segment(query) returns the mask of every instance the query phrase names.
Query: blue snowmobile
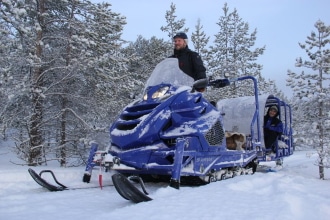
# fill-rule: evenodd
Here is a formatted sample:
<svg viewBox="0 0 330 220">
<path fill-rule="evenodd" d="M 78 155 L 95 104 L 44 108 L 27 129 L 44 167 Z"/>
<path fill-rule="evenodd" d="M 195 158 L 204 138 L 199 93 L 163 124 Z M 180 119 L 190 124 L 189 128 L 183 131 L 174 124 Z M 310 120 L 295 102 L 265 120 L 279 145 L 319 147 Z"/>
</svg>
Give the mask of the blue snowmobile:
<svg viewBox="0 0 330 220">
<path fill-rule="evenodd" d="M 260 145 L 260 138 L 257 131 L 251 131 L 247 134 L 236 132 L 229 135 L 237 137 L 234 146 L 240 145 L 237 149 L 228 149 L 226 143 L 227 135 L 224 126 L 222 112 L 204 98 L 202 93 L 195 90 L 206 85 L 208 81 L 204 79 L 195 81 L 179 69 L 177 58 L 168 58 L 157 65 L 146 84 L 143 97 L 126 106 L 118 118 L 112 125 L 110 129 L 111 145 L 103 152 L 97 151 L 97 144 L 93 146 L 91 155 L 98 155 L 98 158 L 90 157 L 91 161 L 86 168 L 86 173 L 84 180 L 88 183 L 93 166 L 98 165 L 104 166 L 106 170 L 114 170 L 119 173 L 112 176 L 113 181 L 117 189 L 125 199 L 130 195 L 123 195 L 127 189 L 126 176 L 138 176 L 145 180 L 168 180 L 171 187 L 178 188 L 183 184 L 203 184 L 224 179 L 243 174 L 251 174 L 255 172 L 258 160 L 257 149 Z M 222 87 L 230 84 L 229 79 L 221 79 L 210 82 L 209 85 L 215 87 Z M 248 79 L 255 80 L 252 76 L 235 80 L 244 80 Z M 259 117 L 254 116 L 254 123 L 259 122 Z M 254 105 L 253 111 L 258 112 L 258 106 Z M 255 127 L 259 131 L 259 126 Z"/>
<path fill-rule="evenodd" d="M 98 143 L 93 143 L 83 179 L 84 183 L 90 181 L 93 168 L 97 165 L 107 171 L 114 171 L 112 178 L 115 187 L 121 196 L 134 202 L 149 201 L 143 182 L 148 181 L 167 181 L 171 187 L 179 189 L 181 185 L 201 185 L 245 174 L 252 174 L 257 171 L 257 166 L 260 161 L 282 161 L 283 157 L 291 155 L 293 151 L 292 143 L 291 112 L 288 105 L 280 99 L 270 95 L 259 96 L 256 79 L 250 76 L 246 76 L 233 79 L 218 79 L 209 82 L 205 79 L 194 81 L 190 76 L 179 70 L 177 58 L 167 58 L 157 65 L 146 83 L 143 96 L 125 107 L 117 119 L 110 127 L 110 145 L 104 150 L 98 150 Z M 285 131 L 276 143 L 276 154 L 270 156 L 264 146 L 263 141 L 262 120 L 265 109 L 274 104 L 278 105 L 281 117 L 286 117 L 284 121 Z M 231 83 L 245 80 L 252 80 L 254 87 L 254 96 L 223 100 L 213 103 L 204 98 L 203 94 L 195 90 L 206 85 L 215 89 L 230 85 Z M 42 178 L 35 173 L 29 172 L 41 186 Z M 140 182 L 143 192 L 133 185 L 132 181 Z M 283 148 L 278 147 L 278 142 L 283 142 Z"/>
</svg>

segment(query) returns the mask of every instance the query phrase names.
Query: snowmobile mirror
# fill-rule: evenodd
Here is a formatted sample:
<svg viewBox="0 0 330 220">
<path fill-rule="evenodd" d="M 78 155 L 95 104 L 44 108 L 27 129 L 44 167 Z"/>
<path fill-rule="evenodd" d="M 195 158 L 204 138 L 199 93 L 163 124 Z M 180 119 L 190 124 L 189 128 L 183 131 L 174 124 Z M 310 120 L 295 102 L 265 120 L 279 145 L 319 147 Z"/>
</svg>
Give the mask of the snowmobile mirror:
<svg viewBox="0 0 330 220">
<path fill-rule="evenodd" d="M 196 80 L 193 85 L 193 89 L 192 92 L 196 90 L 202 89 L 206 88 L 208 84 L 208 80 L 207 78 L 203 78 L 203 79 Z"/>
<path fill-rule="evenodd" d="M 216 88 L 222 88 L 227 86 L 231 84 L 230 83 L 229 79 L 217 79 L 215 80 L 211 81 L 210 80 L 209 85 Z"/>
</svg>

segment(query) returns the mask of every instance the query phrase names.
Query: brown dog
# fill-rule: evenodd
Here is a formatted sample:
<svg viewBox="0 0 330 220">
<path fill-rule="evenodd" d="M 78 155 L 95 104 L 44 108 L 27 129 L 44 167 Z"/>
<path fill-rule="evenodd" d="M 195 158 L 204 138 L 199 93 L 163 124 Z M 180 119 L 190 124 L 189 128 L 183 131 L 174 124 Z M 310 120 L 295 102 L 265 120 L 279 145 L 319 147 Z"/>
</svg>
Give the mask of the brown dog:
<svg viewBox="0 0 330 220">
<path fill-rule="evenodd" d="M 232 150 L 243 150 L 243 149 L 245 146 L 246 138 L 244 134 L 235 132 L 231 133 L 230 132 L 226 132 L 226 141 L 227 149 Z"/>
</svg>

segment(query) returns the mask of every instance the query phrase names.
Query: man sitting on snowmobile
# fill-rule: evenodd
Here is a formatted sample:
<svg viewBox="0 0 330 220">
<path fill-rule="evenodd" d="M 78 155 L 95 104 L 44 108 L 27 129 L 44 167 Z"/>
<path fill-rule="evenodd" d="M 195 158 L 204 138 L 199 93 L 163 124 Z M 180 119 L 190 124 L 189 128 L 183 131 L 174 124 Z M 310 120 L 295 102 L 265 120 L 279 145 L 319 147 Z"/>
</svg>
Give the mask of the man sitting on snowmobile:
<svg viewBox="0 0 330 220">
<path fill-rule="evenodd" d="M 177 58 L 179 63 L 179 68 L 185 73 L 190 76 L 195 80 L 206 79 L 206 69 L 203 64 L 203 62 L 199 54 L 198 53 L 193 51 L 188 48 L 188 38 L 186 34 L 182 32 L 176 34 L 173 38 L 174 44 L 174 54 L 169 57 L 173 58 Z M 204 92 L 207 86 L 207 80 L 205 80 L 205 85 L 204 85 L 200 88 L 196 88 L 196 90 L 200 92 Z"/>
</svg>

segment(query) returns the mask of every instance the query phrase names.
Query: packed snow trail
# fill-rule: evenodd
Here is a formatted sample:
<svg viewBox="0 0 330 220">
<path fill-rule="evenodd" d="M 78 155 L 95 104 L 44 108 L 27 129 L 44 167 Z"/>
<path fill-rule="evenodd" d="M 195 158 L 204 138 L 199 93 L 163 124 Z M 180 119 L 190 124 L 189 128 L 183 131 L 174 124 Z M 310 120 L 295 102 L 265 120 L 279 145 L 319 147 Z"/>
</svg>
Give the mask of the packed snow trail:
<svg viewBox="0 0 330 220">
<path fill-rule="evenodd" d="M 96 188 L 80 190 L 67 190 L 59 192 L 50 192 L 44 189 L 35 182 L 27 171 L 29 167 L 13 165 L 9 160 L 15 160 L 14 155 L 3 154 L 3 147 L 0 154 L 0 219 L 21 220 L 30 219 L 43 220 L 74 219 L 105 218 L 115 220 L 130 219 L 139 220 L 156 219 L 162 220 L 175 219 L 186 220 L 199 219 L 225 219 L 242 220 L 248 217 L 259 220 L 286 219 L 310 220 L 311 219 L 326 220 L 330 219 L 330 170 L 325 170 L 326 180 L 318 180 L 318 167 L 314 165 L 316 154 L 311 155 L 307 152 L 296 152 L 290 157 L 285 159 L 283 168 L 277 172 L 258 172 L 253 175 L 244 175 L 198 187 L 181 187 L 179 191 L 168 186 L 168 184 L 150 184 L 146 183 L 146 187 L 153 201 L 135 204 L 122 198 L 113 187 Z M 49 166 L 35 167 L 36 172 L 46 169 L 52 170 L 60 182 L 70 187 L 98 186 L 98 175 L 93 176 L 90 184 L 81 182 L 85 167 L 67 168 L 59 168 L 57 163 Z M 112 185 L 111 178 L 112 173 L 103 173 L 103 185 Z"/>
</svg>

